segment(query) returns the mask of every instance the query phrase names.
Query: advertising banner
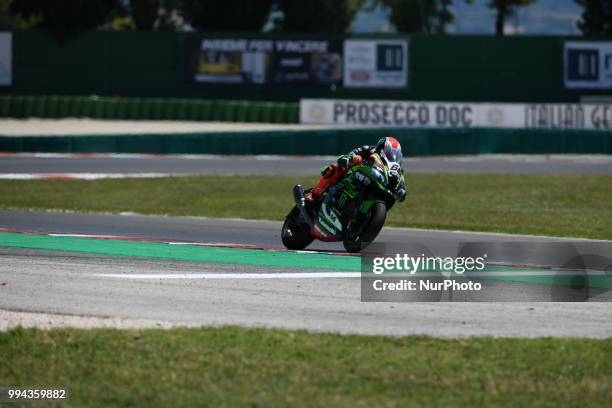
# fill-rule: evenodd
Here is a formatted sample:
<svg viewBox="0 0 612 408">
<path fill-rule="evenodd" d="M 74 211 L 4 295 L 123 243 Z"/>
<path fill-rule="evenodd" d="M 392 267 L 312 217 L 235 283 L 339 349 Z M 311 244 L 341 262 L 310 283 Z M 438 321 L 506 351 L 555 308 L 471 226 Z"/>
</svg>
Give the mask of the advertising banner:
<svg viewBox="0 0 612 408">
<path fill-rule="evenodd" d="M 8 86 L 12 85 L 12 33 L 8 32 L 0 32 L 0 86 Z"/>
<path fill-rule="evenodd" d="M 340 42 L 325 41 L 317 41 L 274 40 L 275 44 L 272 69 L 273 75 L 272 82 L 279 84 L 289 84 L 293 83 L 330 85 L 331 84 L 340 84 L 342 79 L 342 59 Z"/>
<path fill-rule="evenodd" d="M 190 56 L 188 77 L 192 82 L 207 83 L 242 84 L 298 84 L 321 85 L 340 84 L 342 79 L 342 68 L 341 43 L 327 40 L 298 40 L 244 39 L 200 38 L 186 46 Z"/>
<path fill-rule="evenodd" d="M 344 45 L 344 55 L 345 59 L 344 70 L 344 86 L 348 88 L 402 88 L 408 86 L 408 40 L 358 40 L 345 40 Z"/>
<path fill-rule="evenodd" d="M 385 127 L 458 128 L 484 127 L 489 128 L 519 128 L 612 130 L 612 103 L 606 104 L 513 104 L 393 101 L 336 100 L 322 99 L 301 99 L 300 104 L 300 122 L 307 124 L 328 124 Z"/>
<path fill-rule="evenodd" d="M 566 42 L 564 46 L 564 79 L 565 87 L 569 89 L 612 89 L 612 42 Z"/>
<path fill-rule="evenodd" d="M 199 43 L 197 48 L 193 49 L 190 66 L 191 78 L 194 82 L 223 83 L 234 83 L 238 84 L 247 83 L 261 84 L 266 82 L 266 77 L 269 70 L 270 58 L 273 48 L 273 42 L 269 40 L 231 39 L 215 39 L 203 38 Z"/>
</svg>

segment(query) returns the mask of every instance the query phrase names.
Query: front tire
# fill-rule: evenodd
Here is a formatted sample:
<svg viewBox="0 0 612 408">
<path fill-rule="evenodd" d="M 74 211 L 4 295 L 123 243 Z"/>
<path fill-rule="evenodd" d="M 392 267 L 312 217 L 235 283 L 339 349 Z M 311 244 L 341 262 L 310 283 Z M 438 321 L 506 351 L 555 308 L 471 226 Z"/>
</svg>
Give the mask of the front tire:
<svg viewBox="0 0 612 408">
<path fill-rule="evenodd" d="M 298 208 L 294 207 L 287 216 L 282 227 L 281 237 L 283 244 L 287 249 L 296 250 L 300 250 L 305 248 L 312 243 L 314 239 L 310 233 L 310 227 L 303 221 Z"/>
<path fill-rule="evenodd" d="M 348 231 L 343 241 L 343 245 L 347 252 L 358 252 L 364 249 L 372 242 L 373 242 L 381 230 L 385 222 L 386 218 L 387 208 L 383 203 L 377 202 L 371 207 L 361 232 L 356 240 L 351 240 L 351 231 Z"/>
</svg>

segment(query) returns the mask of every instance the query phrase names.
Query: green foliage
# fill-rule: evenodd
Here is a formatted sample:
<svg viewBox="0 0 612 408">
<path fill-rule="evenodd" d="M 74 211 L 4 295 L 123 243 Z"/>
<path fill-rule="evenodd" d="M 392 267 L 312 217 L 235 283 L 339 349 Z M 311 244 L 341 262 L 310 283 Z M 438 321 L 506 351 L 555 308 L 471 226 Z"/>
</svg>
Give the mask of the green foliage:
<svg viewBox="0 0 612 408">
<path fill-rule="evenodd" d="M 115 31 L 133 30 L 137 28 L 132 18 L 128 15 L 115 15 L 109 24 L 104 27 L 110 30 Z"/>
<path fill-rule="evenodd" d="M 391 10 L 390 19 L 399 32 L 414 33 L 446 33 L 446 25 L 454 20 L 454 16 L 450 10 L 454 0 L 378 0 L 378 2 Z M 466 3 L 471 4 L 474 0 L 464 0 Z"/>
<path fill-rule="evenodd" d="M 160 4 L 160 0 L 130 0 L 132 18 L 138 30 L 152 30 L 154 24 L 158 17 Z"/>
<path fill-rule="evenodd" d="M 118 0 L 18 0 L 11 3 L 9 7 L 9 12 L 13 15 L 26 20 L 31 19 L 35 19 L 39 21 L 38 26 L 43 27 L 48 29 L 60 38 L 81 30 L 95 28 L 110 21 L 115 13 L 122 8 Z"/>
<path fill-rule="evenodd" d="M 518 7 L 522 7 L 527 6 L 535 2 L 537 0 L 489 0 L 488 7 L 496 10 L 496 20 L 495 24 L 496 34 L 502 36 L 504 35 L 504 28 L 506 19 L 515 15 Z"/>
<path fill-rule="evenodd" d="M 180 5 L 181 13 L 187 22 L 189 22 L 193 27 L 204 31 L 225 32 L 259 32 L 269 17 L 273 0 L 181 0 Z"/>
<path fill-rule="evenodd" d="M 433 30 L 433 20 L 437 12 L 437 4 L 436 0 L 392 0 L 391 13 L 390 19 L 399 32 L 416 33 L 431 33 Z"/>
<path fill-rule="evenodd" d="M 608 36 L 612 35 L 612 0 L 575 0 L 577 4 L 583 7 L 584 11 L 579 22 L 576 24 L 585 36 Z"/>
<path fill-rule="evenodd" d="M 0 30 L 7 29 L 20 29 L 29 28 L 35 25 L 39 22 L 39 18 L 35 16 L 28 18 L 23 18 L 19 16 L 12 15 L 10 12 L 11 3 L 16 0 L 0 0 Z"/>
<path fill-rule="evenodd" d="M 363 7 L 364 0 L 310 0 L 306 1 L 286 0 L 278 0 L 277 5 L 283 16 L 275 21 L 276 31 L 287 32 L 314 33 L 342 33 L 347 32 L 356 14 Z"/>
</svg>

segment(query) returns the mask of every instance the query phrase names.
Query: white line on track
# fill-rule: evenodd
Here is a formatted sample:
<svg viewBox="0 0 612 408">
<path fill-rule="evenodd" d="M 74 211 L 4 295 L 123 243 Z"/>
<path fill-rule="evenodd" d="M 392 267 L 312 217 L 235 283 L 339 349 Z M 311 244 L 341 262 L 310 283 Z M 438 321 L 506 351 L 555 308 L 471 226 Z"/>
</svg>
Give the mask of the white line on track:
<svg viewBox="0 0 612 408">
<path fill-rule="evenodd" d="M 98 274 L 92 275 L 97 277 L 142 280 L 207 279 L 226 279 L 230 280 L 249 279 L 348 279 L 361 278 L 361 272 L 324 272 L 302 273 L 301 272 L 291 273 L 284 272 L 282 273 L 190 273 L 168 274 Z M 501 271 L 472 273 L 464 278 L 475 278 L 480 277 L 484 278 L 515 277 L 574 276 L 581 275 L 593 277 L 596 275 L 601 276 L 605 276 L 604 272 L 598 271 L 510 271 Z M 441 278 L 440 273 L 420 273 L 418 278 Z M 415 278 L 415 276 L 410 274 L 394 274 L 393 278 Z M 447 279 L 451 274 L 443 274 Z"/>
<path fill-rule="evenodd" d="M 121 238 L 123 237 L 112 235 L 104 235 L 82 234 L 73 234 L 53 233 L 47 233 L 43 234 L 46 235 L 54 237 L 69 237 L 86 238 L 107 239 L 116 239 Z"/>
<path fill-rule="evenodd" d="M 341 278 L 360 278 L 361 272 L 319 272 L 305 273 L 297 272 L 295 273 L 193 273 L 171 274 L 96 274 L 93 276 L 109 278 L 148 280 L 163 279 L 318 279 Z"/>
</svg>

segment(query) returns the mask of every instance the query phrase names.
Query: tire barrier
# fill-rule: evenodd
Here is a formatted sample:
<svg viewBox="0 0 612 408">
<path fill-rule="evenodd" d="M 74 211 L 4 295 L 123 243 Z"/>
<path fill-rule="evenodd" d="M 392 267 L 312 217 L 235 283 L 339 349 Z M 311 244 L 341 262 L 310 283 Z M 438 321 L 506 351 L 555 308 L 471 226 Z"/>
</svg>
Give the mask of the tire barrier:
<svg viewBox="0 0 612 408">
<path fill-rule="evenodd" d="M 274 123 L 299 123 L 299 103 L 246 101 L 162 98 L 126 98 L 67 96 L 38 96 L 0 95 L 0 117 L 25 118 L 33 117 L 44 118 L 84 118 L 138 120 L 179 120 L 202 121 L 245 122 Z"/>
</svg>

